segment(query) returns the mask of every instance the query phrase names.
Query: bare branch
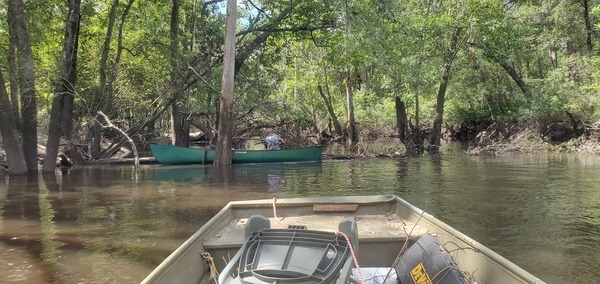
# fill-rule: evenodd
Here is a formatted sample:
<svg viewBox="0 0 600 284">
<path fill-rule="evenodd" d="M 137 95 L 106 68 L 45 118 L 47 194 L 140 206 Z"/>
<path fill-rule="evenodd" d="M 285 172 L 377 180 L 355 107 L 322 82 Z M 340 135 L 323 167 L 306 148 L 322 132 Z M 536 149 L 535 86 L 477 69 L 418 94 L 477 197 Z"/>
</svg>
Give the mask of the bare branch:
<svg viewBox="0 0 600 284">
<path fill-rule="evenodd" d="M 134 167 L 137 169 L 139 166 L 139 158 L 138 154 L 137 149 L 134 142 L 129 136 L 129 135 L 119 128 L 113 125 L 109 118 L 101 111 L 96 112 L 103 117 L 107 124 L 106 126 L 94 119 L 98 124 L 102 125 L 103 128 L 110 128 L 115 130 L 120 133 L 123 137 L 125 137 L 130 144 L 132 148 L 132 150 L 134 154 Z"/>
<path fill-rule="evenodd" d="M 254 8 L 260 12 L 262 13 L 260 14 L 266 15 L 264 16 L 270 19 L 272 17 L 269 17 L 269 16 L 263 9 L 259 7 L 250 0 L 247 0 L 253 8 Z"/>
<path fill-rule="evenodd" d="M 192 70 L 193 73 L 205 83 L 207 87 L 208 87 L 214 92 L 218 94 L 221 92 L 214 87 L 200 74 L 191 66 L 188 66 L 189 69 Z"/>
<path fill-rule="evenodd" d="M 317 26 L 313 27 L 299 26 L 300 27 L 282 28 L 269 28 L 267 27 L 251 28 L 238 33 L 238 36 L 241 35 L 254 32 L 272 32 L 270 33 L 279 32 L 292 32 L 305 31 L 309 31 L 311 32 L 317 30 L 327 28 L 324 26 Z"/>
</svg>

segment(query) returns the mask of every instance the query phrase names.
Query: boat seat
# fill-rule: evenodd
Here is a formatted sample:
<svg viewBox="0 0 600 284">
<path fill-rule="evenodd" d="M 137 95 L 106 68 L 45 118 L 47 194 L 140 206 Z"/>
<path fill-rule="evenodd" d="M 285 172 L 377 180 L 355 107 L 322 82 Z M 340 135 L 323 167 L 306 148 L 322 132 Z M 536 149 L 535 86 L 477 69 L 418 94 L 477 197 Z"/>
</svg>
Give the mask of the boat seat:
<svg viewBox="0 0 600 284">
<path fill-rule="evenodd" d="M 219 277 L 219 284 L 267 284 L 278 283 L 301 284 L 330 283 L 346 284 L 350 280 L 353 263 L 350 247 L 351 245 L 356 252 L 358 248 L 358 231 L 356 221 L 352 219 L 343 220 L 338 225 L 338 230 L 348 236 L 348 241 L 343 235 L 331 232 L 312 230 L 300 228 L 275 229 L 270 227 L 269 219 L 259 215 L 255 215 L 249 218 L 245 228 L 246 238 L 241 248 L 223 270 Z"/>
</svg>

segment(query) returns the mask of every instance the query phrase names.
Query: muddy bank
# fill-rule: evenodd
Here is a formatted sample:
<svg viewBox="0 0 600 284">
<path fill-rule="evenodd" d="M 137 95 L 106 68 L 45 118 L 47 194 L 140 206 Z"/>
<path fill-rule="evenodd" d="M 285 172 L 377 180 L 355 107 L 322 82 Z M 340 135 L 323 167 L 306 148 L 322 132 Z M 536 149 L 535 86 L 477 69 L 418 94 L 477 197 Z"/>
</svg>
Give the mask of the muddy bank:
<svg viewBox="0 0 600 284">
<path fill-rule="evenodd" d="M 590 124 L 574 124 L 562 122 L 546 122 L 512 123 L 497 123 L 475 122 L 471 121 L 448 127 L 447 134 L 455 141 L 459 141 L 468 145 L 467 153 L 475 155 L 480 154 L 499 154 L 512 152 L 533 153 L 545 152 L 562 153 L 573 153 L 600 154 L 600 121 Z"/>
</svg>

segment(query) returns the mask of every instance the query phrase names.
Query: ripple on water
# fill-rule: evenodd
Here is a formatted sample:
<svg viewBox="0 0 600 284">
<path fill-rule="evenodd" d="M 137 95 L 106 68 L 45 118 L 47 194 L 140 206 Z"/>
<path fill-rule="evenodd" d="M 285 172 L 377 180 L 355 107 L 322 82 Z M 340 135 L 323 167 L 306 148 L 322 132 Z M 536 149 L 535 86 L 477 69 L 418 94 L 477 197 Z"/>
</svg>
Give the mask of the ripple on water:
<svg viewBox="0 0 600 284">
<path fill-rule="evenodd" d="M 316 196 L 396 194 L 439 218 L 549 283 L 594 283 L 600 276 L 600 180 L 600 158 L 546 155 L 512 155 L 492 157 L 444 154 L 441 158 L 391 159 L 359 159 L 347 161 L 324 161 L 317 163 L 295 163 L 260 165 L 235 165 L 230 173 L 219 173 L 209 166 L 147 166 L 140 168 L 139 181 L 133 180 L 132 167 L 89 167 L 72 170 L 50 189 L 44 201 L 36 195 L 44 184 L 0 184 L 0 229 L 4 235 L 27 236 L 36 240 L 43 238 L 68 244 L 55 250 L 57 267 L 42 269 L 41 260 L 19 245 L 0 247 L 0 279 L 28 277 L 26 283 L 94 283 L 138 283 L 156 264 L 230 200 Z M 41 217 L 53 220 L 52 231 L 42 230 Z M 51 210 L 40 212 L 40 200 Z"/>
</svg>

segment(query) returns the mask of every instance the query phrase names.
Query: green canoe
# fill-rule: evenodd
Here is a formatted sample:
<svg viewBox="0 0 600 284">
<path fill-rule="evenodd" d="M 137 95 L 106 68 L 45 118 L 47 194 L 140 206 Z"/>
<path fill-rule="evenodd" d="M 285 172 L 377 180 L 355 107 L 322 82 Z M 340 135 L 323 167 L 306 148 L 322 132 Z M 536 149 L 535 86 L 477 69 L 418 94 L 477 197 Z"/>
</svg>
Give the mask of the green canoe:
<svg viewBox="0 0 600 284">
<path fill-rule="evenodd" d="M 311 147 L 295 149 L 269 150 L 233 150 L 232 155 L 232 163 L 255 163 L 286 162 L 315 161 L 320 159 L 323 150 L 322 146 Z M 167 145 L 157 144 L 150 144 L 151 150 L 154 157 L 159 163 L 168 164 L 187 164 L 210 163 L 214 162 L 215 150 L 205 150 L 201 148 L 193 148 Z"/>
</svg>

